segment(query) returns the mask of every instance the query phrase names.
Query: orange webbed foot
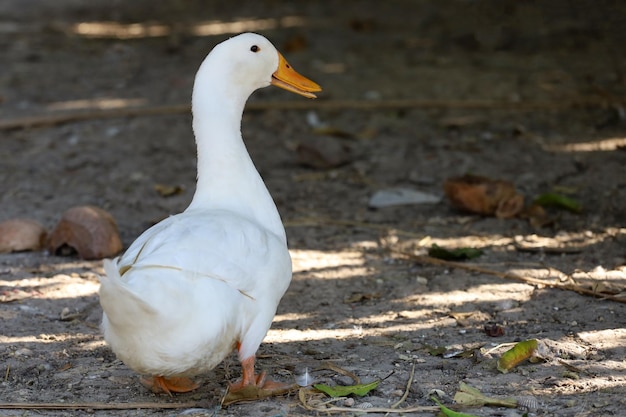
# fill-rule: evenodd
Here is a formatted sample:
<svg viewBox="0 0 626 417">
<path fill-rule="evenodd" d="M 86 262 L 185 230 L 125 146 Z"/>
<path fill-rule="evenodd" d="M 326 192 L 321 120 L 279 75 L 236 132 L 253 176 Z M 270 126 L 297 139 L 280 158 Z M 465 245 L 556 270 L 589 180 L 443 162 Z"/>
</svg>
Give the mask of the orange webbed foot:
<svg viewBox="0 0 626 417">
<path fill-rule="evenodd" d="M 254 370 L 255 357 L 251 357 L 241 361 L 242 367 L 242 379 L 238 382 L 229 384 L 229 389 L 222 403 L 224 405 L 228 405 L 236 402 L 245 401 L 251 401 L 279 395 L 285 394 L 293 389 L 293 385 L 278 382 L 267 378 L 265 371 L 255 375 Z"/>
<path fill-rule="evenodd" d="M 229 392 L 235 392 L 245 390 L 253 387 L 258 390 L 271 391 L 283 391 L 286 389 L 288 390 L 291 386 L 291 385 L 271 380 L 266 377 L 266 373 L 264 371 L 260 373 L 252 376 L 251 381 L 244 382 L 244 378 L 238 382 L 229 384 Z"/>
<path fill-rule="evenodd" d="M 188 378 L 184 377 L 172 377 L 155 376 L 151 377 L 141 377 L 140 382 L 154 393 L 165 393 L 171 396 L 172 392 L 181 393 L 189 392 L 199 387 L 199 385 Z"/>
</svg>

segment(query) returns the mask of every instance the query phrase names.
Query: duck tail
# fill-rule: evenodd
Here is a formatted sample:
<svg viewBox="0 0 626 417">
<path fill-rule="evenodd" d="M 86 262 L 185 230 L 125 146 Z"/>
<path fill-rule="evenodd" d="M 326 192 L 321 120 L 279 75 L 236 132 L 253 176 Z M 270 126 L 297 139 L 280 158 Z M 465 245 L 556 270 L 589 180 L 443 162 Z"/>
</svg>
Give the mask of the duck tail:
<svg viewBox="0 0 626 417">
<path fill-rule="evenodd" d="M 117 264 L 117 260 L 104 259 L 104 264 L 105 275 L 99 277 L 101 285 L 99 293 L 100 299 L 100 303 L 106 315 L 111 322 L 120 325 L 132 325 L 137 322 L 138 318 L 147 315 L 155 315 L 159 312 L 132 290 L 122 279 Z"/>
</svg>

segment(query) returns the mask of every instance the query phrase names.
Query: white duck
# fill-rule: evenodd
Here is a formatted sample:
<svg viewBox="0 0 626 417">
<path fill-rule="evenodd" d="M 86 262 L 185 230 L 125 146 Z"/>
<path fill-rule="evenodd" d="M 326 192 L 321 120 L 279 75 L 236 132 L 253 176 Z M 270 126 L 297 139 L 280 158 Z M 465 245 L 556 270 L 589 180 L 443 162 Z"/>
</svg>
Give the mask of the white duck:
<svg viewBox="0 0 626 417">
<path fill-rule="evenodd" d="M 266 379 L 264 373 L 256 375 L 254 370 L 255 354 L 270 326 L 280 300 L 290 283 L 292 272 L 285 232 L 278 211 L 243 142 L 240 127 L 245 102 L 254 91 L 272 84 L 309 98 L 322 89 L 318 85 L 295 72 L 267 39 L 257 34 L 247 33 L 232 38 L 216 46 L 203 62 L 195 78 L 192 101 L 193 125 L 198 151 L 198 169 L 197 188 L 191 204 L 184 212 L 166 219 L 144 232 L 119 259 L 104 262 L 106 276 L 101 277 L 100 300 L 104 312 L 102 324 L 105 339 L 119 358 L 128 366 L 145 377 L 141 381 L 156 392 L 186 392 L 198 387 L 189 377 L 212 369 L 236 348 L 242 367 L 242 380 L 230 386 L 230 392 L 255 387 L 266 390 L 283 388 L 281 384 Z"/>
</svg>

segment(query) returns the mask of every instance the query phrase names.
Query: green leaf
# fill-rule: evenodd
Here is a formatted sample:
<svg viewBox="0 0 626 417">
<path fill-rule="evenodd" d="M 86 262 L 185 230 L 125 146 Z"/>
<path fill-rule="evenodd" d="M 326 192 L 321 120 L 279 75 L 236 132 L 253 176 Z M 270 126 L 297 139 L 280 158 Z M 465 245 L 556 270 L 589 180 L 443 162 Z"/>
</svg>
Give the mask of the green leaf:
<svg viewBox="0 0 626 417">
<path fill-rule="evenodd" d="M 443 248 L 435 244 L 433 244 L 429 250 L 428 255 L 435 258 L 454 261 L 457 260 L 466 260 L 475 258 L 480 256 L 484 253 L 480 249 L 464 247 L 465 248 L 449 249 Z"/>
<path fill-rule="evenodd" d="M 446 415 L 448 417 L 479 417 L 474 415 L 454 411 L 446 407 L 439 401 L 434 397 L 430 397 L 430 399 L 436 403 L 440 408 L 442 413 Z"/>
<path fill-rule="evenodd" d="M 582 210 L 582 206 L 576 201 L 568 197 L 561 194 L 550 192 L 552 193 L 545 193 L 540 195 L 535 198 L 534 203 L 540 206 L 547 207 L 554 207 L 567 210 L 574 213 L 580 213 Z"/>
<path fill-rule="evenodd" d="M 313 387 L 318 390 L 325 393 L 331 397 L 342 397 L 354 394 L 359 396 L 363 396 L 367 394 L 372 390 L 378 387 L 381 381 L 377 380 L 370 383 L 364 384 L 360 384 L 348 386 L 342 386 L 338 385 L 333 387 L 323 384 L 313 384 Z"/>
<path fill-rule="evenodd" d="M 535 339 L 530 339 L 516 344 L 509 350 L 504 353 L 499 359 L 497 363 L 497 368 L 501 373 L 506 373 L 525 360 L 534 356 L 538 346 L 538 341 Z"/>
<path fill-rule="evenodd" d="M 485 405 L 492 406 L 515 408 L 518 404 L 517 400 L 511 398 L 501 399 L 488 397 L 480 392 L 479 390 L 461 381 L 459 391 L 457 391 L 454 397 L 454 400 L 457 404 L 467 406 L 477 407 Z"/>
</svg>

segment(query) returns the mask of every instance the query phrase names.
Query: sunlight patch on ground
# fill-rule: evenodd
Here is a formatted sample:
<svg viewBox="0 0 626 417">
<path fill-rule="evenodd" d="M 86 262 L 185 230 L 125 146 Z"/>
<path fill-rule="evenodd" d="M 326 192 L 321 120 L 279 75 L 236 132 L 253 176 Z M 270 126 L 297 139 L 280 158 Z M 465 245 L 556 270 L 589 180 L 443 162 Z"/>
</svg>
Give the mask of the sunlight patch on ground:
<svg viewBox="0 0 626 417">
<path fill-rule="evenodd" d="M 72 100 L 52 103 L 47 106 L 47 109 L 53 111 L 65 111 L 69 110 L 92 109 L 100 110 L 115 109 L 140 106 L 148 102 L 144 99 L 135 99 L 113 98 L 97 98 L 95 99 L 90 99 Z"/>
<path fill-rule="evenodd" d="M 418 322 L 410 324 L 405 323 L 383 327 L 369 328 L 364 328 L 360 326 L 354 326 L 350 328 L 322 329 L 308 329 L 304 330 L 290 329 L 270 329 L 264 341 L 267 343 L 282 343 L 299 342 L 315 340 L 332 339 L 338 340 L 380 336 L 388 334 L 393 335 L 401 332 L 420 331 L 431 329 L 440 324 L 433 322 Z"/>
<path fill-rule="evenodd" d="M 310 319 L 311 315 L 306 313 L 285 313 L 283 314 L 277 314 L 272 322 L 276 323 L 284 321 L 294 321 Z"/>
<path fill-rule="evenodd" d="M 561 247 L 576 248 L 581 248 L 602 242 L 608 238 L 614 237 L 620 234 L 626 234 L 626 228 L 609 227 L 599 231 L 585 230 L 578 232 L 559 233 L 554 236 L 541 236 L 536 234 L 522 235 L 518 235 L 511 237 L 498 234 L 457 236 L 446 238 L 427 236 L 416 242 L 417 247 L 429 248 L 434 244 L 447 248 L 453 248 L 470 247 L 474 248 L 495 247 L 504 247 L 508 250 L 516 250 L 516 246 L 520 246 L 526 248 L 557 248 Z"/>
<path fill-rule="evenodd" d="M 48 335 L 44 334 L 38 335 L 14 336 L 6 336 L 0 335 L 0 343 L 6 344 L 29 343 L 40 343 L 51 344 L 58 343 L 70 340 L 75 340 L 79 341 L 85 339 L 85 334 L 79 334 L 59 333 L 61 334 Z M 92 341 L 97 345 L 103 345 L 104 341 Z"/>
<path fill-rule="evenodd" d="M 294 273 L 303 272 L 313 273 L 317 278 L 347 278 L 366 275 L 367 271 L 364 265 L 365 261 L 362 253 L 358 251 L 350 251 L 328 252 L 313 250 L 306 250 L 294 249 L 290 251 L 292 259 Z"/>
<path fill-rule="evenodd" d="M 232 22 L 203 22 L 193 25 L 190 30 L 193 35 L 200 36 L 205 36 L 254 31 L 259 31 L 273 29 L 305 26 L 306 21 L 304 18 L 296 16 L 287 16 L 280 18 L 258 19 L 239 20 Z"/>
<path fill-rule="evenodd" d="M 138 23 L 126 24 L 115 22 L 99 21 L 101 22 L 82 22 L 73 26 L 71 30 L 74 34 L 92 38 L 108 38 L 129 39 L 155 37 L 162 37 L 171 33 L 171 29 L 168 25 L 153 23 Z"/>
<path fill-rule="evenodd" d="M 27 298 L 37 298 L 54 299 L 73 298 L 85 296 L 92 296 L 98 293 L 100 285 L 97 280 L 90 280 L 78 277 L 74 277 L 63 274 L 59 274 L 51 277 L 38 277 L 28 278 L 12 281 L 0 280 L 0 287 L 7 287 L 11 289 L 28 289 L 33 291 L 33 295 Z"/>
<path fill-rule="evenodd" d="M 613 151 L 626 146 L 626 138 L 610 138 L 601 140 L 576 143 L 546 145 L 544 149 L 551 151 L 568 153 L 573 152 L 584 152 L 607 151 Z"/>
<path fill-rule="evenodd" d="M 308 341 L 313 340 L 357 338 L 363 336 L 362 329 L 356 328 L 351 329 L 311 329 L 303 330 L 289 329 L 285 330 L 281 329 L 270 329 L 264 341 L 266 343 L 284 343 Z"/>
<path fill-rule="evenodd" d="M 100 348 L 108 346 L 104 339 L 100 339 L 98 340 L 84 341 L 80 344 L 80 348 L 86 351 L 92 351 L 98 348 Z"/>
<path fill-rule="evenodd" d="M 457 236 L 450 238 L 439 238 L 427 236 L 420 240 L 417 244 L 422 247 L 426 247 L 430 248 L 433 244 L 450 249 L 468 247 L 475 248 L 479 248 L 499 246 L 505 246 L 515 243 L 513 238 L 497 234 L 492 235 L 485 235 L 481 236 L 475 235 Z"/>
<path fill-rule="evenodd" d="M 530 300 L 535 289 L 532 285 L 520 283 L 499 283 L 497 284 L 483 284 L 473 286 L 471 291 L 465 290 L 457 290 L 442 292 L 429 292 L 424 295 L 412 295 L 404 299 L 399 299 L 398 302 L 410 303 L 414 304 L 415 300 L 419 300 L 419 304 L 423 307 L 427 306 L 430 308 L 445 308 L 468 303 L 507 303 L 513 300 L 520 302 L 524 302 Z"/>
<path fill-rule="evenodd" d="M 622 280 L 626 286 L 626 266 L 620 266 L 613 270 L 604 268 L 603 266 L 598 266 L 588 271 L 578 270 L 572 274 L 572 278 L 578 280 L 586 279 L 601 280 L 609 282 L 613 281 L 615 283 L 621 283 Z"/>
<path fill-rule="evenodd" d="M 97 22 L 83 22 L 73 25 L 69 30 L 71 34 L 92 38 L 103 38 L 132 39 L 156 37 L 162 37 L 170 35 L 173 31 L 171 26 L 163 23 L 132 23 L 128 24 L 110 21 L 99 21 Z M 200 37 L 253 31 L 260 31 L 281 28 L 288 28 L 305 26 L 306 19 L 296 16 L 286 16 L 279 18 L 255 19 L 242 19 L 229 22 L 219 21 L 208 21 L 198 22 L 185 27 L 185 33 Z"/>
<path fill-rule="evenodd" d="M 595 362 L 591 368 L 594 374 L 593 378 L 585 378 L 581 377 L 580 380 L 574 380 L 568 383 L 564 383 L 558 386 L 558 394 L 562 396 L 570 395 L 575 396 L 583 393 L 592 392 L 613 392 L 616 398 L 622 399 L 624 387 L 626 384 L 624 361 L 614 360 L 605 360 Z M 548 384 L 533 387 L 533 391 L 535 395 L 549 398 L 555 395 L 555 387 Z M 600 412 L 596 414 L 583 413 L 570 415 L 611 415 Z M 600 411 L 603 403 L 600 399 L 598 402 Z M 560 414 L 564 416 L 569 414 Z M 584 369 L 588 369 L 585 365 Z"/>
<path fill-rule="evenodd" d="M 576 335 L 586 342 L 591 344 L 598 348 L 603 350 L 623 348 L 626 344 L 626 328 L 615 328 L 613 329 L 608 329 L 593 331 L 588 331 L 580 332 Z"/>
</svg>

